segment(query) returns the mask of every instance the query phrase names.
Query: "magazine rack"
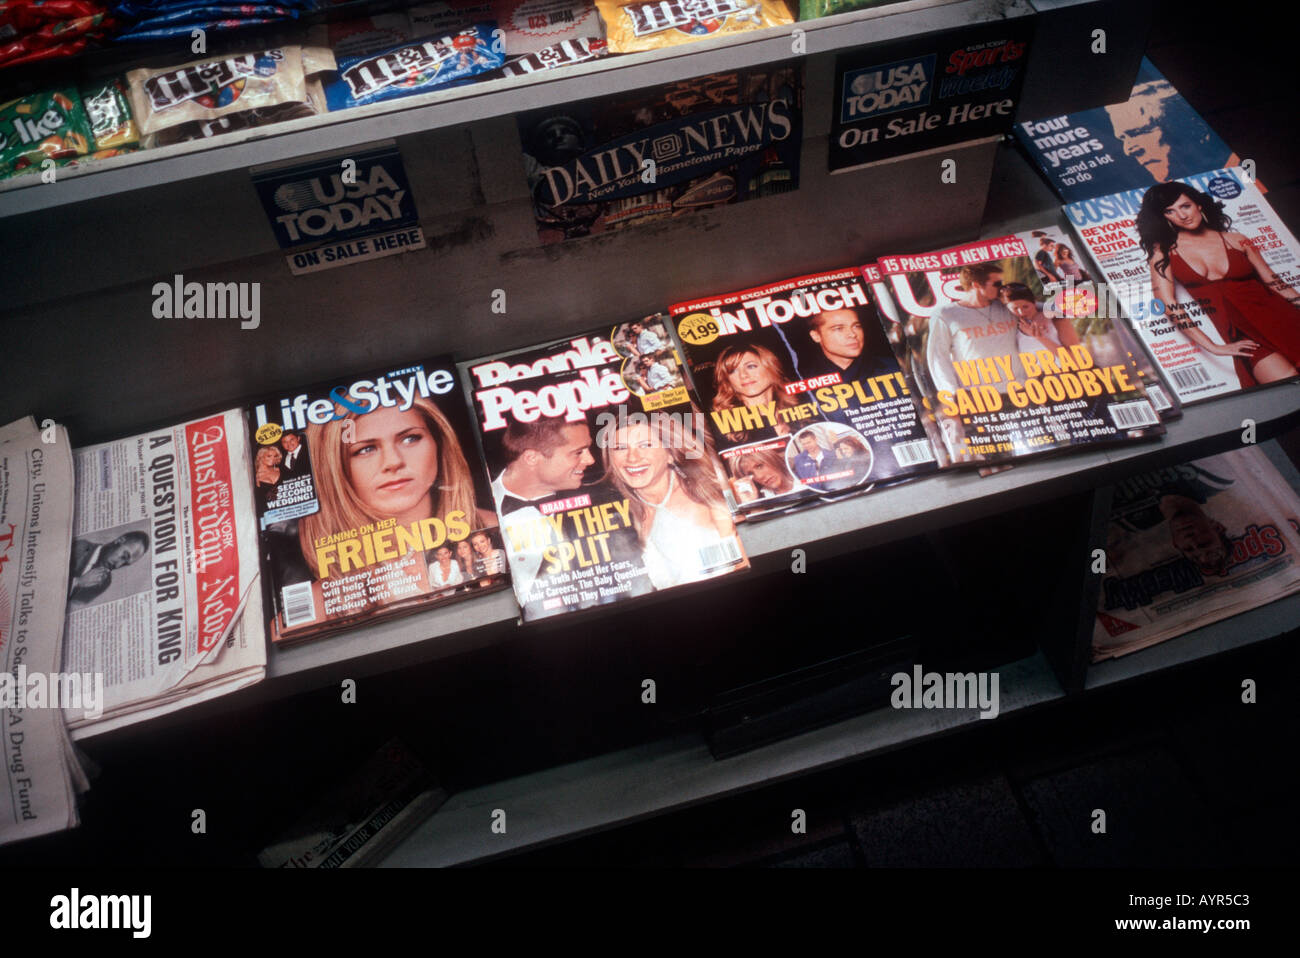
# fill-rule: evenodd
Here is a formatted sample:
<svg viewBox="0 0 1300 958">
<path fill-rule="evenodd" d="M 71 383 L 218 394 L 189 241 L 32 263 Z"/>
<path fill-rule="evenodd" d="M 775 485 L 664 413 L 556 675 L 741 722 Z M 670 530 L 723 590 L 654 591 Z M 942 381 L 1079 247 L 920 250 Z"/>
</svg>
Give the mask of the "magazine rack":
<svg viewBox="0 0 1300 958">
<path fill-rule="evenodd" d="M 451 351 L 466 359 L 658 309 L 690 293 L 740 288 L 781 276 L 1036 226 L 1059 215 L 1058 201 L 1017 153 L 989 139 L 833 176 L 825 172 L 834 52 L 1012 15 L 1037 19 L 1020 119 L 1048 116 L 1127 97 L 1145 42 L 1152 4 L 1103 0 L 911 0 L 796 26 L 806 32 L 805 133 L 799 191 L 554 247 L 538 247 L 519 156 L 513 113 L 726 69 L 791 59 L 791 30 L 771 30 L 574 67 L 555 76 L 493 82 L 114 160 L 51 185 L 10 183 L 0 189 L 5 235 L 34 240 L 6 246 L 6 371 L 0 399 L 0 422 L 33 412 L 67 424 L 80 445 L 123 435 L 275 390 L 390 361 Z M 887 709 L 714 763 L 700 735 L 682 736 L 458 794 L 390 857 L 395 865 L 479 860 L 748 789 L 956 729 L 976 719 L 969 713 L 916 714 Z M 1247 418 L 1256 422 L 1260 440 L 1300 424 L 1300 385 L 1290 384 L 1193 407 L 1157 442 L 1032 462 L 989 477 L 947 475 L 751 526 L 742 535 L 757 570 L 775 570 L 799 547 L 813 559 L 853 552 L 1069 494 L 1082 494 L 1137 471 L 1233 447 Z M 248 167 L 396 139 L 419 207 L 430 249 L 301 277 L 291 276 L 249 182 Z M 272 650 L 265 683 L 187 711 L 187 720 L 219 715 L 247 704 L 484 648 L 517 633 L 517 608 L 508 592 L 379 624 L 289 650 Z M 1088 669 L 1086 638 L 1095 587 L 1082 565 L 1063 576 L 1062 620 L 1044 633 L 1041 653 L 1003 668 L 1003 713 L 1031 710 L 1083 690 L 1292 629 L 1300 608 L 1294 597 L 1125 660 Z M 152 284 L 180 273 L 196 281 L 261 283 L 261 328 L 241 332 L 238 321 L 154 319 Z M 1077 529 L 1082 557 L 1101 534 L 1107 505 L 1102 493 Z M 481 822 L 506 802 L 512 807 L 510 836 L 491 836 Z M 957 183 L 940 184 L 939 159 L 957 159 Z M 508 296 L 504 316 L 489 309 L 496 289 Z M 1095 30 L 1104 30 L 1107 54 L 1091 54 Z"/>
</svg>

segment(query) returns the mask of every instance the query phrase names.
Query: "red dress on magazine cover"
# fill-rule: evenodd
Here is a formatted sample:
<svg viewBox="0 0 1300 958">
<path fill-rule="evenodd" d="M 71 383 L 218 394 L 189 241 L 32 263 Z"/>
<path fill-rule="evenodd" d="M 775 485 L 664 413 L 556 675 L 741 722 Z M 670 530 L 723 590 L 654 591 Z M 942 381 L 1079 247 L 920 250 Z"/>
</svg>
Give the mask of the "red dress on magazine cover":
<svg viewBox="0 0 1300 958">
<path fill-rule="evenodd" d="M 1196 271 L 1179 256 L 1176 248 L 1171 251 L 1173 277 L 1195 298 L 1200 301 L 1221 337 L 1227 342 L 1244 337 L 1260 344 L 1251 359 L 1256 362 L 1275 352 L 1283 354 L 1293 365 L 1300 365 L 1300 312 L 1267 288 L 1259 279 L 1245 252 L 1229 248 L 1220 233 L 1228 257 L 1229 269 L 1222 278 L 1211 281 Z M 1243 387 L 1257 385 L 1244 358 L 1235 357 L 1234 364 Z"/>
</svg>

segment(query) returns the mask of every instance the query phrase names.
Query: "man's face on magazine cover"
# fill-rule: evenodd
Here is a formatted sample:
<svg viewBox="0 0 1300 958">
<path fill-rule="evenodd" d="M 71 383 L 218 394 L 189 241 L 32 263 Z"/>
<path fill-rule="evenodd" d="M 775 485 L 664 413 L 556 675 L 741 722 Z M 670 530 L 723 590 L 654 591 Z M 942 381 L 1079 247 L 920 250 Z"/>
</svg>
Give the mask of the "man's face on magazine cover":
<svg viewBox="0 0 1300 958">
<path fill-rule="evenodd" d="M 1170 518 L 1169 522 L 1172 544 L 1204 572 L 1216 573 L 1223 569 L 1228 558 L 1227 549 L 1220 533 L 1220 527 L 1201 512 L 1184 511 Z"/>
<path fill-rule="evenodd" d="M 850 310 L 832 310 L 820 313 L 820 321 L 813 324 L 810 330 L 810 336 L 821 348 L 826 356 L 832 360 L 841 360 L 850 362 L 861 354 L 865 339 L 863 328 L 855 313 Z"/>
<path fill-rule="evenodd" d="M 586 469 L 595 462 L 590 450 L 592 439 L 589 428 L 584 422 L 565 426 L 563 431 L 564 441 L 547 456 L 540 456 L 537 465 L 538 480 L 548 488 L 558 491 L 578 488 L 582 483 Z"/>
<path fill-rule="evenodd" d="M 999 291 L 1003 284 L 1003 273 L 1000 271 L 994 271 L 981 283 L 976 283 L 977 287 L 982 292 L 984 299 L 990 301 L 999 298 Z"/>
</svg>

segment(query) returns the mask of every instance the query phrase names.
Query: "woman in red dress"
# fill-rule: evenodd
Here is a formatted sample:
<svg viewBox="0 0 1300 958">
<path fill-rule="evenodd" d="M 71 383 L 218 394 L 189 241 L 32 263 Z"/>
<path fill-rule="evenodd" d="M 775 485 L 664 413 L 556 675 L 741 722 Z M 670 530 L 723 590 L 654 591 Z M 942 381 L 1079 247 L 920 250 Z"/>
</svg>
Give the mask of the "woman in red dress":
<svg viewBox="0 0 1300 958">
<path fill-rule="evenodd" d="M 1242 233 L 1230 231 L 1231 219 L 1214 198 L 1186 184 L 1174 181 L 1153 186 L 1144 196 L 1137 220 L 1140 243 L 1148 258 L 1153 292 L 1173 321 L 1196 346 L 1214 355 L 1231 356 L 1242 387 L 1272 382 L 1296 376 L 1300 361 L 1300 293 L 1276 275 Z M 1174 282 L 1180 283 L 1198 304 L 1223 340 L 1223 345 L 1213 343 L 1177 301 Z"/>
</svg>

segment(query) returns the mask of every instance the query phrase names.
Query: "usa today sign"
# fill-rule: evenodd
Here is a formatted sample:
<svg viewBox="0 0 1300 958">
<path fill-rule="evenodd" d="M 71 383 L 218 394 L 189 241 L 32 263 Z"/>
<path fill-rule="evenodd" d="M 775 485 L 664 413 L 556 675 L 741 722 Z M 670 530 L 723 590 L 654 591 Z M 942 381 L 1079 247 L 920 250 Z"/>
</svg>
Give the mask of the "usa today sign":
<svg viewBox="0 0 1300 958">
<path fill-rule="evenodd" d="M 296 250 L 286 258 L 294 274 L 308 272 L 425 247 L 423 235 L 418 225 L 418 214 L 400 155 L 395 143 L 363 151 L 346 151 L 313 160 L 251 170 L 252 179 L 280 248 Z"/>
</svg>

